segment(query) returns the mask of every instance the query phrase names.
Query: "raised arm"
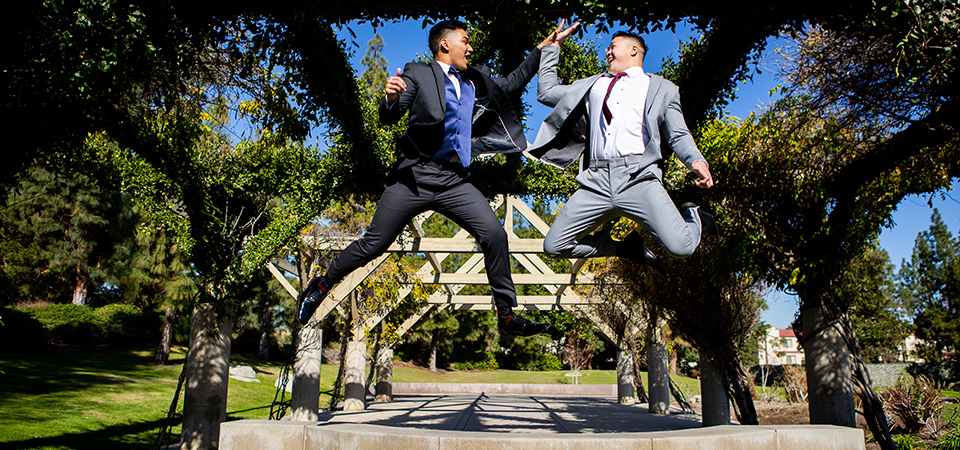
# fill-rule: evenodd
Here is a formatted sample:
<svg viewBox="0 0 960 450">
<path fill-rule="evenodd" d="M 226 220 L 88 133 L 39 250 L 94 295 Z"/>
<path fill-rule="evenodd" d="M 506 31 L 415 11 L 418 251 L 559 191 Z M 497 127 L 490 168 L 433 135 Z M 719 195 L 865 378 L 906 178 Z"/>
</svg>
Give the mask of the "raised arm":
<svg viewBox="0 0 960 450">
<path fill-rule="evenodd" d="M 568 29 L 562 29 L 565 21 L 561 20 L 558 26 L 540 46 L 541 54 L 538 82 L 538 101 L 550 107 L 556 106 L 568 86 L 560 86 L 557 70 L 560 51 L 560 45 L 579 25 L 579 21 L 573 24 Z"/>
<path fill-rule="evenodd" d="M 385 86 L 384 99 L 380 104 L 378 109 L 380 122 L 385 125 L 391 125 L 397 123 L 409 107 L 416 95 L 419 87 L 409 73 L 412 67 L 409 63 L 404 68 L 403 73 L 397 68 L 397 75 L 389 78 Z"/>
<path fill-rule="evenodd" d="M 565 20 L 561 20 L 559 24 L 537 47 L 521 64 L 518 68 L 505 77 L 495 80 L 498 85 L 508 93 L 512 94 L 523 89 L 532 78 L 536 71 L 538 63 L 542 64 L 541 50 L 547 46 L 558 46 L 574 31 L 578 28 L 579 22 L 575 23 L 568 28 L 564 29 Z"/>
<path fill-rule="evenodd" d="M 541 54 L 538 82 L 538 101 L 543 104 L 550 107 L 555 107 L 569 87 L 569 85 L 560 85 L 557 69 L 560 51 L 560 47 L 551 45 L 543 48 Z"/>
</svg>

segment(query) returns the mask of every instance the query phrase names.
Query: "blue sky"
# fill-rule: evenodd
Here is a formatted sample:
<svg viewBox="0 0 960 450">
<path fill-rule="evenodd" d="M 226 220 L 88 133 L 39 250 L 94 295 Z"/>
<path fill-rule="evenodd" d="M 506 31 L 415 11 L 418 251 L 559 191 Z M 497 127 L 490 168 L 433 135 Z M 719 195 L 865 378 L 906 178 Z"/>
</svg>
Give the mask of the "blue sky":
<svg viewBox="0 0 960 450">
<path fill-rule="evenodd" d="M 892 264 L 899 268 L 902 259 L 910 259 L 917 234 L 928 229 L 933 208 L 939 209 L 944 221 L 955 236 L 960 231 L 960 186 L 955 179 L 951 191 L 925 196 L 911 196 L 901 202 L 893 216 L 894 226 L 882 231 L 879 244 L 889 253 Z M 418 54 L 427 54 L 427 30 L 422 29 L 419 19 L 397 23 L 389 23 L 375 30 L 384 38 L 383 56 L 388 60 L 389 73 L 393 74 L 407 62 L 417 59 Z M 753 81 L 738 85 L 738 98 L 725 109 L 726 114 L 742 118 L 772 103 L 769 92 L 779 84 L 776 74 L 777 60 L 772 50 L 782 42 L 771 40 L 765 53 L 769 55 L 758 64 L 762 73 L 754 75 Z M 697 36 L 689 26 L 677 25 L 676 32 L 662 31 L 644 35 L 649 49 L 644 63 L 646 71 L 659 72 L 660 62 L 666 57 L 676 57 L 680 44 Z M 763 314 L 763 321 L 779 328 L 787 328 L 793 319 L 798 304 L 796 298 L 787 294 L 774 292 L 768 295 L 769 308 Z M 351 23 L 349 28 L 357 35 L 354 40 L 345 27 L 340 33 L 340 37 L 348 42 L 354 53 L 351 61 L 358 73 L 363 70 L 360 61 L 375 31 L 369 24 Z M 532 142 L 537 126 L 549 110 L 535 101 L 536 80 L 529 85 L 525 99 L 533 107 L 526 123 L 533 129 L 527 131 L 528 140 Z M 583 32 L 587 39 L 595 37 L 598 46 L 606 46 L 612 32 L 598 35 L 588 26 Z M 542 30 L 545 37 L 549 30 Z"/>
</svg>

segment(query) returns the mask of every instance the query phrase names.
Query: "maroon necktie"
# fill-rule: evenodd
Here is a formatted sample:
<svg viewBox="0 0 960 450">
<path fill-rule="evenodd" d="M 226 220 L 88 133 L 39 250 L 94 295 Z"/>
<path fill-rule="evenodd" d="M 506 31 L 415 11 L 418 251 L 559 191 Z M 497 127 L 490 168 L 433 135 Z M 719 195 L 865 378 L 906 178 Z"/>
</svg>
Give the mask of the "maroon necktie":
<svg viewBox="0 0 960 450">
<path fill-rule="evenodd" d="M 628 74 L 625 72 L 620 72 L 614 76 L 609 85 L 604 98 L 602 105 L 602 114 L 608 125 L 612 119 L 612 114 L 610 110 L 607 105 L 607 101 L 611 93 L 615 83 L 621 78 Z"/>
</svg>

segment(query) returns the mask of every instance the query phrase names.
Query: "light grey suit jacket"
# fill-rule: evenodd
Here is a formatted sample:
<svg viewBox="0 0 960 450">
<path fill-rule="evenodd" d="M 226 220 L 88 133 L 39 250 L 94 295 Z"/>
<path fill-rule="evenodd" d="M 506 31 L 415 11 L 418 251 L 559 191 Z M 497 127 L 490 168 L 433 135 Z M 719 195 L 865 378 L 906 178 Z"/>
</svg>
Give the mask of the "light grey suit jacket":
<svg viewBox="0 0 960 450">
<path fill-rule="evenodd" d="M 527 149 L 529 153 L 547 163 L 563 168 L 567 167 L 583 155 L 581 168 L 587 167 L 590 151 L 584 151 L 589 143 L 589 120 L 587 116 L 586 101 L 588 93 L 601 74 L 578 80 L 569 85 L 560 85 L 557 73 L 557 66 L 560 50 L 559 46 L 543 46 L 541 56 L 538 81 L 538 101 L 553 108 L 541 125 L 534 143 Z M 704 159 L 693 140 L 683 118 L 677 85 L 657 75 L 652 75 L 645 103 L 645 124 L 650 139 L 636 168 L 632 173 L 643 171 L 650 173 L 658 178 L 662 178 L 662 172 L 659 166 L 664 157 L 661 152 L 661 133 L 671 149 L 689 169 L 695 161 Z"/>
</svg>

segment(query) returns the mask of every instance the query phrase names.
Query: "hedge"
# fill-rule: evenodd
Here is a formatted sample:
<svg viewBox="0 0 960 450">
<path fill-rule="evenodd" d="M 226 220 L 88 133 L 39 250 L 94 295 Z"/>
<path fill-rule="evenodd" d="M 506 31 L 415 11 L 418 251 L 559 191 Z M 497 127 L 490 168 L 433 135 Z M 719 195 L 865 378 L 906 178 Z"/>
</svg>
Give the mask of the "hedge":
<svg viewBox="0 0 960 450">
<path fill-rule="evenodd" d="M 51 344 L 79 345 L 120 344 L 149 342 L 159 339 L 159 316 L 155 314 L 147 314 L 131 305 L 123 304 L 111 304 L 99 308 L 70 304 L 57 304 L 48 306 L 0 309 L 0 317 L 3 317 L 3 323 L 0 327 L 0 337 L 6 350 L 24 350 Z"/>
</svg>

